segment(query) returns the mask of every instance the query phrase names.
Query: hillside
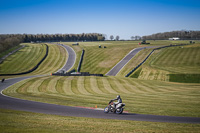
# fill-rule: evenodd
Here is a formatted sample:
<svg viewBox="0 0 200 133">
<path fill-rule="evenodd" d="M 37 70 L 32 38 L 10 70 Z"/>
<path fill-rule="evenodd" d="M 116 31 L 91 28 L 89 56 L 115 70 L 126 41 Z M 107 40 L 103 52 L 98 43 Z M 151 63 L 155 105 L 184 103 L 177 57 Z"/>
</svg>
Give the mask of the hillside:
<svg viewBox="0 0 200 133">
<path fill-rule="evenodd" d="M 168 48 L 155 51 L 154 53 L 147 62 L 138 69 L 132 76 L 141 79 L 156 80 L 169 81 L 188 82 L 192 82 L 199 83 L 200 81 L 198 80 L 199 78 L 200 70 L 199 63 L 200 65 L 199 59 L 200 61 L 200 49 L 199 42 L 194 45 L 185 46 Z M 182 75 L 180 76 L 184 79 L 181 79 L 179 75 Z"/>
<path fill-rule="evenodd" d="M 200 106 L 199 99 L 200 94 L 199 91 L 199 84 L 177 84 L 173 83 L 156 81 L 140 80 L 131 78 L 103 77 L 92 77 L 94 76 L 86 77 L 81 76 L 77 77 L 69 76 L 70 77 L 50 76 L 45 76 L 47 77 L 34 78 L 22 81 L 14 85 L 3 91 L 4 94 L 11 96 L 30 100 L 63 105 L 74 106 L 95 107 L 96 105 L 100 108 L 104 108 L 111 99 L 116 97 L 119 93 L 126 104 L 126 110 L 133 113 L 152 114 L 160 115 L 183 116 L 188 116 L 199 117 L 200 113 L 199 106 Z"/>
<path fill-rule="evenodd" d="M 25 47 L 14 54 L 10 56 L 1 64 L 0 65 L 0 72 L 1 74 L 14 73 L 18 73 L 30 70 L 32 68 L 42 59 L 45 54 L 46 49 L 44 45 L 38 44 L 23 43 L 25 44 L 22 44 L 27 46 Z M 67 54 L 64 48 L 56 45 L 54 44 L 48 44 L 49 48 L 49 53 L 47 57 L 38 68 L 33 72 L 25 75 L 34 75 L 51 74 L 53 72 L 55 72 L 63 66 L 67 58 Z M 17 77 L 15 76 L 0 76 L 2 78 Z M 25 76 L 24 75 L 20 75 L 23 76 Z"/>
<path fill-rule="evenodd" d="M 199 44 L 189 45 L 191 46 L 170 48 L 156 51 L 147 61 L 144 65 L 142 65 L 132 76 L 135 78 L 129 78 L 123 76 L 132 69 L 146 57 L 152 49 L 145 49 L 141 51 L 119 72 L 117 76 L 96 77 L 92 76 L 52 76 L 48 75 L 41 77 L 37 77 L 24 80 L 13 85 L 3 91 L 6 95 L 23 99 L 53 104 L 71 106 L 95 107 L 104 108 L 110 100 L 116 97 L 116 95 L 120 94 L 125 104 L 126 102 L 125 110 L 135 115 L 144 114 L 164 115 L 173 116 L 179 116 L 200 117 L 199 101 L 200 93 L 200 83 L 183 83 L 165 82 L 170 80 L 168 74 L 172 73 L 168 69 L 173 67 L 172 71 L 176 74 L 181 70 L 181 74 L 186 71 L 193 74 L 197 73 L 191 68 L 198 68 L 199 50 Z M 199 131 L 199 124 L 183 124 L 171 123 L 127 121 L 76 117 L 60 116 L 49 115 L 2 109 L 0 109 L 1 119 L 2 120 L 0 128 L 8 131 L 20 131 L 26 129 L 33 131 L 37 128 L 41 129 L 41 131 L 48 132 L 58 131 L 62 132 L 66 129 L 72 131 L 89 131 L 93 132 L 97 130 L 103 132 L 102 127 L 109 129 L 116 126 L 116 124 L 120 126 L 127 126 L 125 131 L 128 131 L 133 128 L 140 132 L 152 131 L 163 132 L 168 132 L 181 131 L 185 132 L 192 131 Z M 77 68 L 82 49 L 84 48 L 86 53 L 81 71 L 87 71 L 91 73 L 106 73 L 110 69 L 128 53 L 134 48 L 148 46 L 150 45 L 138 45 L 138 41 L 131 41 L 127 42 L 119 41 L 106 41 L 104 42 L 81 42 L 79 46 L 72 46 L 74 42 L 66 42 L 62 44 L 71 46 L 76 51 L 77 59 L 74 68 Z M 35 75 L 48 74 L 56 71 L 63 66 L 68 56 L 65 50 L 60 46 L 53 44 L 48 44 L 49 48 L 49 55 L 36 71 L 28 75 Z M 158 46 L 185 43 L 189 41 L 149 41 L 151 45 Z M 183 59 L 173 58 L 173 55 L 187 55 L 192 57 Z M 36 57 L 40 54 L 27 54 L 25 57 L 31 59 Z M 30 50 L 22 48 L 23 52 L 18 52 L 15 54 L 26 53 Z M 10 58 L 10 62 L 15 59 L 16 61 L 18 56 L 14 56 L 17 58 Z M 108 48 L 98 48 L 99 45 L 105 46 Z M 34 48 L 33 44 L 27 44 Z M 183 69 L 177 69 L 178 66 Z M 190 63 L 186 62 L 190 59 Z M 182 66 L 186 64 L 187 67 Z M 194 62 L 191 66 L 191 62 Z M 44 130 L 44 124 L 46 128 Z M 37 46 L 40 47 L 39 43 Z"/>
</svg>

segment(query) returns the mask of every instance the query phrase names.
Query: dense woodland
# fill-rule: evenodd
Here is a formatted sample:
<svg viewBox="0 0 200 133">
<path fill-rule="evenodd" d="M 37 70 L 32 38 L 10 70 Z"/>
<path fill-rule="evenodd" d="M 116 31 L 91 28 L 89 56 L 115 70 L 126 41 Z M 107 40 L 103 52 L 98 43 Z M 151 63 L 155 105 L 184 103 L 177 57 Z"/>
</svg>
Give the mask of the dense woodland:
<svg viewBox="0 0 200 133">
<path fill-rule="evenodd" d="M 182 40 L 199 40 L 200 38 L 200 31 L 187 31 L 184 30 L 180 31 L 175 31 L 160 33 L 153 34 L 151 35 L 141 37 L 146 40 L 168 40 L 170 38 L 174 37 L 178 37 Z"/>
<path fill-rule="evenodd" d="M 105 38 L 103 34 L 95 33 L 90 33 L 86 34 L 82 33 L 84 34 L 0 34 L 0 52 L 7 50 L 24 42 L 44 42 L 61 41 L 101 41 L 105 40 Z"/>
</svg>

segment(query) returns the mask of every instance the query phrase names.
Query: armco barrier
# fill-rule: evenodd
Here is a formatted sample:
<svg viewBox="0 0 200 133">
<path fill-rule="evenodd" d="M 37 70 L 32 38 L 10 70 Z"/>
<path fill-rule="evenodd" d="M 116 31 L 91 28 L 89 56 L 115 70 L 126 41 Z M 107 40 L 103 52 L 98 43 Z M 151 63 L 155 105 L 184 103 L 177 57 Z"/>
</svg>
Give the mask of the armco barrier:
<svg viewBox="0 0 200 133">
<path fill-rule="evenodd" d="M 49 48 L 47 44 L 45 44 L 46 48 L 46 54 L 45 55 L 36 66 L 29 70 L 25 72 L 18 73 L 12 74 L 0 74 L 0 76 L 6 76 L 19 75 L 27 74 L 32 72 L 36 70 L 39 66 L 45 59 L 48 55 Z"/>
<path fill-rule="evenodd" d="M 137 68 L 139 68 L 144 62 L 145 64 L 145 62 L 155 50 L 158 50 L 163 48 L 172 47 L 179 46 L 190 45 L 188 44 L 180 44 L 178 45 L 171 45 L 160 47 L 153 49 L 149 55 L 138 65 L 128 73 L 125 77 L 129 77 L 133 72 L 137 70 Z"/>
<path fill-rule="evenodd" d="M 77 71 L 80 72 L 81 66 L 82 63 L 85 50 L 83 48 L 81 56 L 78 67 L 77 66 Z"/>
</svg>

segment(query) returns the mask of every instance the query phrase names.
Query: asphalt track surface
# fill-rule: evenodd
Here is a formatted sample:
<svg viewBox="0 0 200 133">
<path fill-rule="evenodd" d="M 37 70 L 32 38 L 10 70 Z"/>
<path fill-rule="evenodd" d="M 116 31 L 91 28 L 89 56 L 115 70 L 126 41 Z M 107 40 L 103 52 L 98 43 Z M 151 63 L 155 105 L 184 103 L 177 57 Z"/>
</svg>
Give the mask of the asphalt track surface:
<svg viewBox="0 0 200 133">
<path fill-rule="evenodd" d="M 107 73 L 106 72 L 106 76 L 116 76 L 119 72 L 132 58 L 139 52 L 144 49 L 149 48 L 155 48 L 159 46 L 148 46 L 150 47 L 146 47 L 136 48 L 131 51 L 117 64 Z"/>
<path fill-rule="evenodd" d="M 124 113 L 120 115 L 115 114 L 111 113 L 105 114 L 102 110 L 98 110 L 82 108 L 78 107 L 64 106 L 52 104 L 43 103 L 39 102 L 24 100 L 3 95 L 1 91 L 12 85 L 18 82 L 29 78 L 36 77 L 38 76 L 28 76 L 26 77 L 22 77 L 10 79 L 5 80 L 3 83 L 0 83 L 0 92 L 1 90 L 0 99 L 0 108 L 6 109 L 10 109 L 15 110 L 32 112 L 39 113 L 51 114 L 65 116 L 85 117 L 94 118 L 112 119 L 125 120 L 143 121 L 158 122 L 182 123 L 194 123 L 199 124 L 200 122 L 200 118 L 190 117 L 182 117 L 168 116 L 148 115 L 140 114 L 128 113 Z"/>
<path fill-rule="evenodd" d="M 59 70 L 58 71 L 62 70 L 66 72 L 72 68 L 74 66 L 76 58 L 76 54 L 74 50 L 70 47 L 66 45 L 58 44 L 56 45 L 59 45 L 65 48 L 68 53 L 68 59 L 64 66 Z"/>
</svg>

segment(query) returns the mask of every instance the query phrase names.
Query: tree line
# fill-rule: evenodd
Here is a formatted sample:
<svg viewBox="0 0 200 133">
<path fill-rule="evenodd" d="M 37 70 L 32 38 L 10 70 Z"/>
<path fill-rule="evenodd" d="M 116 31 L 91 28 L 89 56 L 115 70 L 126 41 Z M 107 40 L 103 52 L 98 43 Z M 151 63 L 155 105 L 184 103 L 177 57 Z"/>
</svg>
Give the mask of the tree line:
<svg viewBox="0 0 200 133">
<path fill-rule="evenodd" d="M 81 34 L 0 34 L 0 52 L 2 52 L 20 44 L 20 43 L 29 42 L 45 42 L 62 41 L 103 41 L 105 40 L 105 36 L 103 34 L 95 33 L 86 33 L 88 34 L 83 33 Z"/>
<path fill-rule="evenodd" d="M 183 30 L 181 31 L 175 31 L 160 33 L 158 33 L 146 36 L 143 36 L 142 39 L 149 40 L 168 40 L 170 38 L 174 37 L 178 37 L 182 40 L 199 40 L 200 38 L 200 31 L 189 31 Z"/>
</svg>

